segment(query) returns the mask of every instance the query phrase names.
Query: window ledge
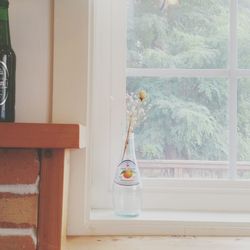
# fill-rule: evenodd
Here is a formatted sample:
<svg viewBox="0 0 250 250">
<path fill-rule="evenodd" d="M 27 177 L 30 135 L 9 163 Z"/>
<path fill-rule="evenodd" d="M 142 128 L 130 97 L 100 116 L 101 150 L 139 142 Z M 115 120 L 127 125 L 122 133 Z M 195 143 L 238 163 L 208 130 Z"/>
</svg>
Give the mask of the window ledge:
<svg viewBox="0 0 250 250">
<path fill-rule="evenodd" d="M 199 212 L 189 211 L 185 212 L 177 211 L 152 211 L 154 210 L 143 211 L 139 217 L 133 218 L 124 218 L 114 215 L 112 210 L 97 209 L 93 209 L 90 214 L 90 218 L 86 230 L 86 235 L 92 234 L 97 235 L 198 235 L 223 236 L 225 235 L 230 236 L 250 236 L 250 213 L 208 212 Z"/>
</svg>

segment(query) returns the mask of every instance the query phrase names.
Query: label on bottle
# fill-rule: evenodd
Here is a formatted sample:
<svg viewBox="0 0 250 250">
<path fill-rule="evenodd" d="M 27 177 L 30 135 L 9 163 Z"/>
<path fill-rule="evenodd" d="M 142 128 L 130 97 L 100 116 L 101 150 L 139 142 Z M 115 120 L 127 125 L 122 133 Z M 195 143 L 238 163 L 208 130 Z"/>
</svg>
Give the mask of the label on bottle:
<svg viewBox="0 0 250 250">
<path fill-rule="evenodd" d="M 129 186 L 139 185 L 138 184 L 140 183 L 139 172 L 135 162 L 134 162 L 130 160 L 124 160 L 118 165 L 114 182 L 120 185 Z"/>
<path fill-rule="evenodd" d="M 9 73 L 6 64 L 2 61 L 0 61 L 0 106 L 5 104 L 6 100 L 7 102 L 8 94 L 8 81 Z"/>
</svg>

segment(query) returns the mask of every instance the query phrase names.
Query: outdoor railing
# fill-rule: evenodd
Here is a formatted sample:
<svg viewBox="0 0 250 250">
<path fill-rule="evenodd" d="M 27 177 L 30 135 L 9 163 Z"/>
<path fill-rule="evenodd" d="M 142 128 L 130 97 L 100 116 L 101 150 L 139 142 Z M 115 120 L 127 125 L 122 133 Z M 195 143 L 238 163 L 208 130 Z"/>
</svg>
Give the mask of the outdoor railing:
<svg viewBox="0 0 250 250">
<path fill-rule="evenodd" d="M 217 178 L 215 179 L 222 178 L 228 178 L 228 169 L 229 169 L 227 161 L 201 161 L 187 160 L 189 161 L 181 160 L 138 160 L 138 164 L 140 168 L 141 174 L 143 177 L 160 178 L 160 177 L 167 178 Z M 239 178 L 243 178 L 245 179 L 250 178 L 250 162 L 237 162 L 237 174 Z"/>
</svg>

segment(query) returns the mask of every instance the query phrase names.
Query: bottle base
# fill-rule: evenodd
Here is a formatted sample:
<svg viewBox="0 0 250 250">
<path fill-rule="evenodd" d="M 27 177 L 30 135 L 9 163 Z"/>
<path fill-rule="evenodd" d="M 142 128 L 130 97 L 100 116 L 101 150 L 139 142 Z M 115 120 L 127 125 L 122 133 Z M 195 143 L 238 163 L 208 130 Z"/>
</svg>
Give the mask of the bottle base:
<svg viewBox="0 0 250 250">
<path fill-rule="evenodd" d="M 137 217 L 140 215 L 140 212 L 124 212 L 114 211 L 114 214 L 120 217 L 128 218 L 132 218 Z"/>
</svg>

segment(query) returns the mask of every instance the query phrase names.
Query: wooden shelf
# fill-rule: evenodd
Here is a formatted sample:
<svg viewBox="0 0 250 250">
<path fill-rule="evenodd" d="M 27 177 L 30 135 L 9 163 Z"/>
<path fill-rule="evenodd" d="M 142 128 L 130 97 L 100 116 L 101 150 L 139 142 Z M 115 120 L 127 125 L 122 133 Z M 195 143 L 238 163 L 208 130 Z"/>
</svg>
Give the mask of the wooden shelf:
<svg viewBox="0 0 250 250">
<path fill-rule="evenodd" d="M 84 148 L 86 140 L 85 127 L 79 124 L 52 124 L 30 123 L 0 123 L 0 148 L 11 148 Z"/>
<path fill-rule="evenodd" d="M 15 152 L 24 148 L 34 149 L 39 150 L 39 164 L 40 168 L 39 173 L 39 202 L 38 200 L 39 207 L 37 211 L 38 222 L 37 233 L 38 244 L 37 247 L 38 250 L 61 250 L 62 243 L 65 239 L 66 235 L 66 221 L 68 180 L 69 176 L 69 159 L 70 149 L 77 149 L 86 147 L 86 134 L 85 127 L 78 124 L 53 124 L 31 123 L 0 123 L 0 148 L 7 148 L 7 152 L 12 150 L 9 148 L 15 148 Z M 18 159 L 25 161 L 25 159 Z"/>
</svg>

